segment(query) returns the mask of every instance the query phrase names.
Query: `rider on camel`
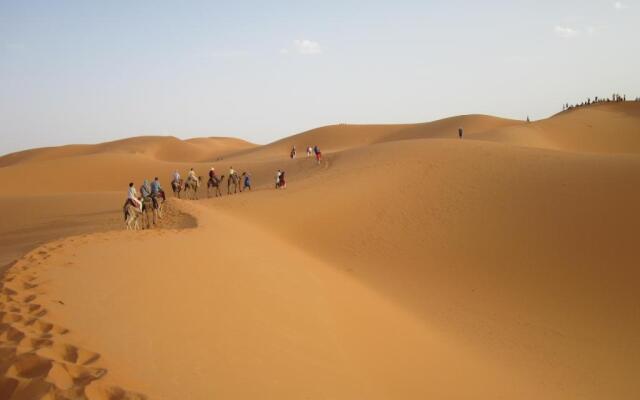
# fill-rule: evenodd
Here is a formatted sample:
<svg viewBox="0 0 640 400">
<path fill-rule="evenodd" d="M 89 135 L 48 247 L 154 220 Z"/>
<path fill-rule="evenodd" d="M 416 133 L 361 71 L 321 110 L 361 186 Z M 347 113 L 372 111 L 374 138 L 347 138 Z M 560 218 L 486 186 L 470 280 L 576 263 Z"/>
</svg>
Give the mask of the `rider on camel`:
<svg viewBox="0 0 640 400">
<path fill-rule="evenodd" d="M 209 181 L 213 183 L 217 183 L 218 182 L 218 178 L 215 172 L 215 168 L 213 167 L 212 167 L 209 172 Z"/>
<path fill-rule="evenodd" d="M 145 179 L 143 184 L 140 188 L 140 193 L 143 199 L 147 198 L 151 196 L 151 188 L 149 183 L 147 179 Z"/>
<path fill-rule="evenodd" d="M 142 212 L 142 202 L 138 199 L 138 195 L 137 193 L 133 182 L 132 181 L 129 185 L 128 196 L 127 195 L 128 201 L 130 201 L 135 207 L 139 208 L 139 211 Z"/>
<path fill-rule="evenodd" d="M 188 174 L 188 180 L 193 180 L 194 182 L 197 181 L 197 177 L 195 172 L 193 168 L 191 168 Z"/>
<path fill-rule="evenodd" d="M 165 195 L 163 190 L 160 184 L 158 177 L 155 177 L 154 181 L 152 182 L 150 187 L 151 189 L 151 197 L 153 201 L 155 209 L 156 208 L 158 208 L 157 196 L 165 200 Z"/>
</svg>

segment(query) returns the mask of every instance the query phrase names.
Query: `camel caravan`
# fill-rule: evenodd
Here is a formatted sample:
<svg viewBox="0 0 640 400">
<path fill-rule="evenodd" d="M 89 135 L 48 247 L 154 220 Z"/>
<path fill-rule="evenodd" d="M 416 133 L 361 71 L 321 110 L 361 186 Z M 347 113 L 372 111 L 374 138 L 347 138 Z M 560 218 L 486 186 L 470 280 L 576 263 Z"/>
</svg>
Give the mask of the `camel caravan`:
<svg viewBox="0 0 640 400">
<path fill-rule="evenodd" d="M 183 198 L 181 193 L 184 193 L 184 199 L 198 200 L 198 191 L 202 185 L 202 176 L 197 176 L 192 168 L 189 172 L 186 180 L 181 179 L 179 172 L 175 171 L 171 184 L 174 197 Z M 251 190 L 251 175 L 245 171 L 240 175 L 231 166 L 227 180 L 227 195 L 234 194 L 247 190 Z M 210 168 L 207 184 L 207 198 L 211 197 L 212 193 L 216 198 L 223 195 L 221 188 L 226 175 L 217 176 L 214 168 Z"/>
<path fill-rule="evenodd" d="M 125 226 L 127 230 L 149 229 L 157 224 L 163 215 L 163 206 L 166 200 L 165 193 L 161 186 L 157 176 L 150 184 L 146 179 L 140 189 L 140 194 L 135 188 L 134 183 L 130 183 L 127 199 L 123 207 Z M 191 168 L 186 179 L 182 179 L 179 172 L 175 171 L 172 178 L 171 186 L 174 197 L 179 199 L 198 200 L 203 179 Z M 239 173 L 231 167 L 227 177 L 227 195 L 236 194 L 247 190 L 252 191 L 251 174 L 247 172 Z M 223 195 L 222 190 L 225 175 L 218 176 L 213 166 L 208 173 L 207 190 L 207 198 L 212 196 L 219 197 Z M 275 189 L 286 189 L 285 172 L 279 169 L 276 173 Z M 307 158 L 314 154 L 318 166 L 322 159 L 322 154 L 317 146 L 307 146 Z M 294 145 L 289 154 L 290 159 L 296 159 L 296 149 Z"/>
</svg>

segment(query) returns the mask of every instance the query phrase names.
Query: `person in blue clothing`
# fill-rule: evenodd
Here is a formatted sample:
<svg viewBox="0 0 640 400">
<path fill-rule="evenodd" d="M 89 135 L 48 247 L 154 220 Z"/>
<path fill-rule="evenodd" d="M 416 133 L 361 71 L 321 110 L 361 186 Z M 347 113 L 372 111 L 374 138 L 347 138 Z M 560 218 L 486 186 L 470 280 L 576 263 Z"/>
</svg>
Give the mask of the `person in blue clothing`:
<svg viewBox="0 0 640 400">
<path fill-rule="evenodd" d="M 249 189 L 251 192 L 251 177 L 249 173 L 245 172 L 242 173 L 243 187 L 243 191 L 247 189 Z"/>
<path fill-rule="evenodd" d="M 158 177 L 155 177 L 153 182 L 152 182 L 150 186 L 151 190 L 151 195 L 159 195 L 162 191 L 162 190 Z"/>
<path fill-rule="evenodd" d="M 157 199 L 160 198 L 164 201 L 165 199 L 165 195 L 160 183 L 158 177 L 155 177 L 153 182 L 152 182 L 150 186 L 151 192 L 151 197 L 153 202 L 154 208 L 158 208 L 159 204 Z"/>
</svg>

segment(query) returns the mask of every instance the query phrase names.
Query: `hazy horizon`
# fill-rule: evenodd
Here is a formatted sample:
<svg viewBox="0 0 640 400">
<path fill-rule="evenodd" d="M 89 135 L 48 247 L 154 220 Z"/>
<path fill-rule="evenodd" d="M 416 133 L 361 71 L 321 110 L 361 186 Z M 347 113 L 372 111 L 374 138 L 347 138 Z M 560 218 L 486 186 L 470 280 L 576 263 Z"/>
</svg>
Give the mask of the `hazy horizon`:
<svg viewBox="0 0 640 400">
<path fill-rule="evenodd" d="M 282 1 L 270 4 L 246 1 L 237 4 L 138 2 L 134 5 L 116 1 L 100 5 L 65 1 L 48 4 L 44 2 L 0 3 L 0 155 L 29 148 L 77 143 L 93 143 L 143 135 L 170 135 L 178 137 L 231 136 L 262 144 L 319 126 L 341 123 L 401 123 L 424 122 L 462 114 L 486 114 L 515 119 L 541 119 L 561 111 L 561 104 L 619 92 L 633 98 L 640 95 L 640 46 L 632 37 L 640 37 L 640 3 L 636 1 L 576 1 L 521 3 L 453 1 L 445 4 L 404 1 L 394 3 L 346 1 L 317 4 Z"/>
</svg>

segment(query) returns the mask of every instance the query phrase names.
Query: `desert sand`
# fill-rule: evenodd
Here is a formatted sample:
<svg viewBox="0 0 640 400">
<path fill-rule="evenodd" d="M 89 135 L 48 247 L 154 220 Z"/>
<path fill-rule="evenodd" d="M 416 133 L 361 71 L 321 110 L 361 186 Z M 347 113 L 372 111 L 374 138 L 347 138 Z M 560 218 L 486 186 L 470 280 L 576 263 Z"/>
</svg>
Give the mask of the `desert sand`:
<svg viewBox="0 0 640 400">
<path fill-rule="evenodd" d="M 638 230 L 640 226 L 640 103 L 627 102 L 583 107 L 530 123 L 480 115 L 459 116 L 428 123 L 400 125 L 335 125 L 315 129 L 262 146 L 230 138 L 179 139 L 168 137 L 141 137 L 94 145 L 77 145 L 31 150 L 0 157 L 0 203 L 5 214 L 0 224 L 0 262 L 4 265 L 0 298 L 0 399 L 426 399 L 636 399 L 640 397 L 640 334 Z M 192 166 L 203 178 L 212 166 L 222 175 L 232 168 L 252 173 L 253 191 L 232 195 L 209 199 L 202 188 L 197 201 L 170 198 L 164 218 L 151 230 L 125 232 L 121 211 L 128 182 L 159 177 L 166 190 L 173 170 L 185 174 Z M 320 165 L 305 155 L 305 147 L 318 144 L 325 158 Z M 287 189 L 274 190 L 275 170 L 286 170 Z M 292 161 L 287 154 L 294 144 L 299 156 Z M 457 127 L 465 127 L 464 140 L 457 139 Z"/>
</svg>

